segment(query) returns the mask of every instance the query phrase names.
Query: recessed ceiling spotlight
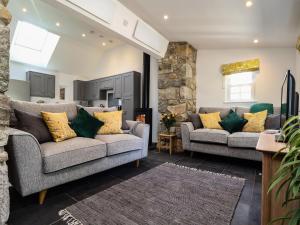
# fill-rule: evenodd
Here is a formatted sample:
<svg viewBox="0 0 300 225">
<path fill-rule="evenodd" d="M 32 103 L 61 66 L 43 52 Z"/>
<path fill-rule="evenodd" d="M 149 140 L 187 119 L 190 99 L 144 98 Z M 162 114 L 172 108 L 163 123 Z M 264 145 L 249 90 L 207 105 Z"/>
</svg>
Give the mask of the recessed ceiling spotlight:
<svg viewBox="0 0 300 225">
<path fill-rule="evenodd" d="M 86 34 L 84 33 L 80 36 L 85 37 L 86 37 Z"/>
<path fill-rule="evenodd" d="M 22 8 L 22 12 L 26 13 L 27 12 L 27 8 Z"/>
<path fill-rule="evenodd" d="M 253 2 L 249 0 L 249 1 L 246 2 L 246 7 L 248 7 L 248 8 L 252 6 L 253 4 Z"/>
<path fill-rule="evenodd" d="M 107 44 L 104 42 L 102 42 L 102 46 L 106 46 Z"/>
<path fill-rule="evenodd" d="M 56 22 L 56 26 L 59 27 L 60 27 L 60 22 Z"/>
<path fill-rule="evenodd" d="M 259 43 L 259 40 L 258 39 L 254 39 L 253 42 L 255 44 Z"/>
<path fill-rule="evenodd" d="M 168 20 L 169 18 L 169 16 L 167 14 L 163 16 L 164 20 Z"/>
</svg>

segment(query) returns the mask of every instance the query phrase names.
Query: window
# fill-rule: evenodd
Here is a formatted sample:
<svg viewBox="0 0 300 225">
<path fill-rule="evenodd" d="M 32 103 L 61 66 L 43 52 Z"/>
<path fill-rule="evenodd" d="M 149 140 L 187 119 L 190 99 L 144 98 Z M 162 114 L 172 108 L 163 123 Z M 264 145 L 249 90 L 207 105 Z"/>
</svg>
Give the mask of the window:
<svg viewBox="0 0 300 225">
<path fill-rule="evenodd" d="M 54 51 L 60 38 L 58 35 L 51 33 L 46 30 L 32 24 L 25 22 L 19 21 L 16 28 L 13 39 L 11 49 L 11 60 L 19 62 L 43 67 L 47 67 L 47 66 Z"/>
<path fill-rule="evenodd" d="M 245 102 L 254 101 L 254 87 L 255 73 L 253 72 L 246 72 L 244 73 L 239 73 L 231 75 L 225 76 L 225 101 L 228 102 Z"/>
</svg>

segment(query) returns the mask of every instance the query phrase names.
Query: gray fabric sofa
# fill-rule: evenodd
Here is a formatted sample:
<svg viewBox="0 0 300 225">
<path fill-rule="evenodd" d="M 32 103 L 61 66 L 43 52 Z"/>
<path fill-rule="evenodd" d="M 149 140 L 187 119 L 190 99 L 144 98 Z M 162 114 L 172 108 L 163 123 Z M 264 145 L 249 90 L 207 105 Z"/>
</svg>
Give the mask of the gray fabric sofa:
<svg viewBox="0 0 300 225">
<path fill-rule="evenodd" d="M 184 150 L 194 152 L 200 152 L 210 154 L 232 157 L 251 160 L 257 161 L 261 161 L 262 157 L 261 153 L 255 150 L 259 137 L 260 133 L 241 132 L 237 132 L 232 134 L 224 130 L 210 129 L 206 129 L 202 127 L 195 128 L 192 122 L 182 122 L 181 125 L 181 131 L 183 147 Z M 274 115 L 268 115 L 265 125 L 265 129 L 279 129 L 280 125 L 280 114 L 279 116 L 280 109 L 275 107 L 274 111 Z M 221 112 L 221 118 L 224 118 L 229 112 L 231 108 L 221 108 L 207 107 L 203 107 L 199 109 L 199 113 Z M 235 107 L 237 108 L 232 108 L 238 115 L 243 116 L 244 113 L 249 112 L 249 108 L 239 107 Z"/>
<path fill-rule="evenodd" d="M 97 135 L 94 139 L 78 137 L 57 143 L 51 142 L 39 144 L 35 137 L 28 133 L 12 128 L 8 129 L 9 139 L 6 149 L 9 156 L 8 167 L 9 165 L 9 175 L 10 181 L 13 186 L 23 197 L 35 193 L 40 192 L 40 197 L 44 198 L 45 192 L 49 188 L 75 180 L 134 161 L 138 163 L 140 159 L 147 157 L 148 151 L 149 126 L 140 122 L 132 121 L 127 121 L 130 130 L 123 134 L 107 135 Z M 61 112 L 67 112 L 68 116 L 70 120 L 75 118 L 77 113 L 77 108 L 75 103 L 61 104 L 40 104 L 25 102 L 11 102 L 11 108 L 34 114 L 39 115 L 40 111 Z"/>
</svg>

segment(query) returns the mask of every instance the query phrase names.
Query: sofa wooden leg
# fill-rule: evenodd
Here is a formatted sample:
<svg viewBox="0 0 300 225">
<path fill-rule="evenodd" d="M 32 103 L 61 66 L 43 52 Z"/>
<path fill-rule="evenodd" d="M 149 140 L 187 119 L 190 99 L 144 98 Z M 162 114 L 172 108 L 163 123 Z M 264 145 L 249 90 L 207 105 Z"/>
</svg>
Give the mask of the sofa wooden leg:
<svg viewBox="0 0 300 225">
<path fill-rule="evenodd" d="M 47 191 L 48 190 L 44 190 L 40 192 L 39 193 L 39 204 L 42 205 L 43 205 L 44 202 L 46 197 Z"/>
<path fill-rule="evenodd" d="M 140 164 L 140 160 L 136 160 L 136 168 L 139 168 Z"/>
<path fill-rule="evenodd" d="M 194 156 L 194 152 L 192 150 L 190 153 L 190 157 L 193 157 Z"/>
</svg>

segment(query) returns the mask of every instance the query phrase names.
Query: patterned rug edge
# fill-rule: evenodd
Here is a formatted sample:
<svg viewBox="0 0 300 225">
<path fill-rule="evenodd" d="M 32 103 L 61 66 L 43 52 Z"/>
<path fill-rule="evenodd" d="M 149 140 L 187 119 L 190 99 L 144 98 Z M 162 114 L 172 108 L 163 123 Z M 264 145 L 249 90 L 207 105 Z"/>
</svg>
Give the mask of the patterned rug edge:
<svg viewBox="0 0 300 225">
<path fill-rule="evenodd" d="M 180 168 L 194 171 L 198 171 L 203 173 L 212 174 L 219 176 L 227 177 L 233 179 L 235 179 L 243 181 L 243 186 L 241 191 L 238 197 L 238 199 L 240 199 L 243 188 L 244 188 L 245 182 L 246 179 L 244 178 L 237 177 L 226 174 L 211 172 L 212 171 L 203 170 L 195 168 L 185 166 L 173 163 L 166 162 L 158 166 L 168 165 Z M 62 220 L 63 221 L 67 224 L 65 225 L 83 225 L 83 224 L 80 220 L 76 218 L 66 209 L 63 209 L 59 211 L 58 214 Z M 238 204 L 238 201 L 237 203 L 234 210 L 235 211 Z M 233 215 L 231 215 L 231 222 L 233 218 Z"/>
<path fill-rule="evenodd" d="M 167 164 L 169 165 L 190 170 L 197 171 L 204 173 L 218 175 L 216 176 L 221 176 L 234 179 L 240 180 L 245 182 L 246 179 L 244 178 L 234 176 L 226 174 L 213 172 L 206 170 L 199 169 L 191 167 L 189 167 L 178 164 L 166 162 L 167 163 L 160 164 L 163 165 Z"/>
</svg>

